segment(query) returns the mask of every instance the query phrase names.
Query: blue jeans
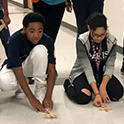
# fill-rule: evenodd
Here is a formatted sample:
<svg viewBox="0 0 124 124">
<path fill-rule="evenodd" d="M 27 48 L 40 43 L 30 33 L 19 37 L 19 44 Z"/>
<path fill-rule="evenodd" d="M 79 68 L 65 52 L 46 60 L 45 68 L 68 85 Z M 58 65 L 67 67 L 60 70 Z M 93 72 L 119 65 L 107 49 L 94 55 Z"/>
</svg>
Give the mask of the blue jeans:
<svg viewBox="0 0 124 124">
<path fill-rule="evenodd" d="M 8 29 L 3 28 L 0 32 L 0 37 L 5 50 L 7 57 L 8 55 L 8 46 L 7 42 L 10 36 L 10 33 L 8 27 L 6 28 Z M 0 19 L 3 19 L 3 12 L 4 11 L 0 10 Z"/>
<path fill-rule="evenodd" d="M 86 30 L 87 32 L 87 28 L 85 27 L 85 23 L 87 19 L 90 14 L 97 11 L 98 12 L 104 13 L 103 12 L 104 0 L 72 0 L 73 4 L 73 8 L 75 13 L 76 19 L 78 30 L 78 35 L 85 32 Z"/>
</svg>

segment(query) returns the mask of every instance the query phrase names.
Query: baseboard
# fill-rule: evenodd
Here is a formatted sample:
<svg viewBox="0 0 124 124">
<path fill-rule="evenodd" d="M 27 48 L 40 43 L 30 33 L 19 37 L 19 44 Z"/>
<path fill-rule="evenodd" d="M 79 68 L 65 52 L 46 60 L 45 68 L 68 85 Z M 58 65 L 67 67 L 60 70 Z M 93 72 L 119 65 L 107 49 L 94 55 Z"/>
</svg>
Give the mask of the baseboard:
<svg viewBox="0 0 124 124">
<path fill-rule="evenodd" d="M 8 0 L 8 2 L 9 2 L 20 7 L 24 8 L 24 5 L 20 3 L 13 0 Z"/>
</svg>

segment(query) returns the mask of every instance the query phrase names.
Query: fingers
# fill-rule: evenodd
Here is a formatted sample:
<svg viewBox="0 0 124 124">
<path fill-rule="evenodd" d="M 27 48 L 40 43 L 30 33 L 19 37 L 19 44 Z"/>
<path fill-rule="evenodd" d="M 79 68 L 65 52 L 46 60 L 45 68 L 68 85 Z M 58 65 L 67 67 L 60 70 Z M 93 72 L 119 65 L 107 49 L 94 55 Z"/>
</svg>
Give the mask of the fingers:
<svg viewBox="0 0 124 124">
<path fill-rule="evenodd" d="M 72 7 L 68 6 L 66 6 L 66 10 L 69 12 L 72 12 Z"/>
<path fill-rule="evenodd" d="M 50 108 L 52 111 L 53 107 L 53 103 L 52 102 L 48 102 L 44 104 L 44 108 Z"/>
<path fill-rule="evenodd" d="M 98 101 L 94 101 L 93 104 L 98 107 L 102 106 L 102 101 L 100 100 Z"/>
<path fill-rule="evenodd" d="M 108 104 L 110 100 L 109 96 L 107 94 L 107 96 L 103 98 L 103 102 Z"/>
<path fill-rule="evenodd" d="M 98 102 L 94 103 L 95 106 L 100 107 L 101 106 L 100 102 Z"/>
<path fill-rule="evenodd" d="M 99 107 L 101 106 L 101 103 L 100 102 L 96 102 L 96 106 Z"/>
<path fill-rule="evenodd" d="M 45 110 L 43 106 L 41 105 L 43 104 L 38 104 L 40 105 L 36 105 L 32 107 L 34 108 L 36 112 L 45 112 Z"/>
<path fill-rule="evenodd" d="M 102 106 L 102 100 L 100 96 L 97 96 L 94 101 L 93 104 L 98 107 Z"/>
<path fill-rule="evenodd" d="M 111 101 L 108 95 L 107 100 L 108 98 L 108 102 Z"/>
<path fill-rule="evenodd" d="M 36 112 L 39 112 L 37 108 L 36 107 L 32 107 L 34 108 Z"/>
<path fill-rule="evenodd" d="M 36 111 L 37 112 L 41 111 L 39 112 L 45 112 L 45 111 L 44 107 L 40 106 L 41 107 L 38 107 L 35 109 Z"/>
<path fill-rule="evenodd" d="M 4 16 L 3 19 L 6 25 L 7 27 L 8 25 L 11 21 L 9 17 Z"/>
<path fill-rule="evenodd" d="M 45 103 L 44 106 L 46 108 L 50 108 L 50 103 Z"/>
</svg>

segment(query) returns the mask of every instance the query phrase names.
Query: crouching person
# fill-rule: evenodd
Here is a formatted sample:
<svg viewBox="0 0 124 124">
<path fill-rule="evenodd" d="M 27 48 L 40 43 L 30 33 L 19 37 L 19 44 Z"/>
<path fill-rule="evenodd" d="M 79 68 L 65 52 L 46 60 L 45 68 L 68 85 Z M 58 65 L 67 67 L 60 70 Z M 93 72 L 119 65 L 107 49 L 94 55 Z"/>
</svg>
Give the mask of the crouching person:
<svg viewBox="0 0 124 124">
<path fill-rule="evenodd" d="M 56 74 L 55 68 L 54 47 L 53 42 L 50 37 L 43 33 L 43 30 L 45 22 L 43 16 L 37 13 L 29 13 L 24 17 L 23 22 L 23 29 L 20 30 L 14 33 L 11 37 L 9 41 L 8 48 L 8 59 L 5 61 L 0 73 L 0 86 L 1 90 L 6 92 L 7 91 L 15 90 L 15 97 L 18 99 L 23 99 L 26 95 L 29 101 L 32 106 L 36 111 L 45 112 L 45 108 L 53 108 L 52 94 L 55 82 Z M 27 81 L 27 77 L 34 77 L 35 83 L 36 83 L 35 88 L 34 95 L 31 91 L 28 85 Z M 47 73 L 47 77 L 46 79 L 46 75 Z"/>
</svg>

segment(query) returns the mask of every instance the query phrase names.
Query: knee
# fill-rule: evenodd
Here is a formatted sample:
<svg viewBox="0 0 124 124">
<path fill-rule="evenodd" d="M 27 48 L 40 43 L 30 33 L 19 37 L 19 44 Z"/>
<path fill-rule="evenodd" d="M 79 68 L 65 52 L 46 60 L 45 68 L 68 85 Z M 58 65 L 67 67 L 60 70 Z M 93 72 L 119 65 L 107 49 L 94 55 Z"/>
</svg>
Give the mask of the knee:
<svg viewBox="0 0 124 124">
<path fill-rule="evenodd" d="M 123 95 L 124 90 L 122 86 L 118 89 L 120 90 L 118 90 L 112 94 L 109 95 L 111 96 L 109 96 L 111 100 L 112 101 L 117 101 L 124 96 Z"/>
<path fill-rule="evenodd" d="M 91 92 L 87 89 L 85 88 L 84 87 L 81 91 L 87 95 L 87 96 L 91 96 Z"/>
<path fill-rule="evenodd" d="M 15 83 L 10 82 L 8 78 L 7 77 L 3 75 L 4 76 L 0 76 L 0 89 L 4 92 L 6 92 L 14 90 L 17 88 L 17 84 Z"/>
<path fill-rule="evenodd" d="M 46 58 L 48 56 L 47 49 L 44 45 L 38 45 L 34 47 L 32 51 L 33 57 L 42 58 Z"/>
<path fill-rule="evenodd" d="M 76 95 L 76 99 L 75 97 L 77 103 L 80 104 L 88 104 L 91 100 L 91 92 L 88 90 L 84 88 L 84 89 L 81 90 L 81 95 L 80 93 L 77 97 Z"/>
</svg>

